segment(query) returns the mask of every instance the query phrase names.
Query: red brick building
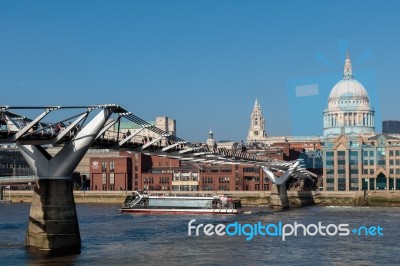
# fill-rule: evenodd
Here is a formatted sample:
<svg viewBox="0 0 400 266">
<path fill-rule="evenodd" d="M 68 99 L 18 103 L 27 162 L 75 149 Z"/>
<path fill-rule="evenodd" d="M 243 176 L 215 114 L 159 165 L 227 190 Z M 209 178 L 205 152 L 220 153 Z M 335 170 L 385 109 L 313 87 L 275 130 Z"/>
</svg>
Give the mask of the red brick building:
<svg viewBox="0 0 400 266">
<path fill-rule="evenodd" d="M 260 167 L 252 165 L 229 164 L 225 165 L 219 164 L 198 164 L 191 162 L 182 162 L 176 159 L 172 159 L 164 157 L 151 156 L 138 153 L 122 152 L 118 156 L 104 157 L 92 157 L 90 160 L 90 184 L 91 190 L 113 191 L 118 190 L 141 190 L 143 189 L 165 191 L 198 191 L 244 191 L 242 190 L 257 191 L 270 190 L 272 185 L 266 177 Z"/>
<path fill-rule="evenodd" d="M 90 178 L 91 190 L 101 190 L 105 191 L 124 190 L 132 190 L 132 162 L 129 157 L 125 156 L 120 157 L 94 157 L 90 159 L 90 166 L 91 174 Z"/>
</svg>

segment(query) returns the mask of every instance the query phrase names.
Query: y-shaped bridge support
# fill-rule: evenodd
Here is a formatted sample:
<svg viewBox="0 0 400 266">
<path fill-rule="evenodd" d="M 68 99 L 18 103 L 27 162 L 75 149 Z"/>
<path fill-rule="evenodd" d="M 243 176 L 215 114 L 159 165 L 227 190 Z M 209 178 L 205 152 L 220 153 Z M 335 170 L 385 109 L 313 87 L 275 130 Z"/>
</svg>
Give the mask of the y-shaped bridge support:
<svg viewBox="0 0 400 266">
<path fill-rule="evenodd" d="M 47 153 L 47 151 L 38 145 L 24 145 L 17 142 L 17 145 L 29 165 L 35 172 L 39 178 L 34 190 L 27 231 L 26 236 L 26 246 L 44 250 L 66 250 L 71 251 L 75 250 L 79 251 L 81 246 L 81 240 L 73 193 L 71 178 L 72 173 L 95 139 L 98 134 L 113 112 L 112 107 L 106 107 L 90 121 L 84 128 L 53 157 Z"/>
<path fill-rule="evenodd" d="M 274 175 L 267 167 L 263 166 L 261 167 L 272 183 L 274 184 L 271 191 L 270 201 L 270 205 L 271 207 L 275 207 L 282 208 L 282 209 L 289 208 L 289 202 L 286 185 L 287 182 L 290 177 L 299 165 L 298 161 L 295 163 L 281 176 L 279 178 Z"/>
</svg>

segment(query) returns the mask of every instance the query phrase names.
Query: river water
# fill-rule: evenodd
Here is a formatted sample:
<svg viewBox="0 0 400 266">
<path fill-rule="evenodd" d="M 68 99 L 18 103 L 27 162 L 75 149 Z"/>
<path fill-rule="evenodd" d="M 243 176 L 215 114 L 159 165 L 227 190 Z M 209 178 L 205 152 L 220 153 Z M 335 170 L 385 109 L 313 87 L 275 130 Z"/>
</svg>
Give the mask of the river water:
<svg viewBox="0 0 400 266">
<path fill-rule="evenodd" d="M 356 207 L 334 207 L 316 206 L 292 209 L 288 211 L 271 211 L 263 207 L 251 208 L 252 214 L 203 216 L 195 215 L 142 215 L 122 214 L 117 212 L 119 205 L 105 204 L 78 204 L 77 208 L 82 242 L 81 254 L 69 255 L 50 255 L 28 250 L 23 246 L 30 205 L 26 203 L 14 203 L 12 204 L 0 204 L 0 265 L 110 265 L 114 264 L 125 265 L 280 265 L 395 265 L 400 263 L 400 232 L 398 228 L 400 219 L 400 208 Z M 192 225 L 207 224 L 218 225 L 273 224 L 277 227 L 270 227 L 270 234 L 278 232 L 271 229 L 277 228 L 280 222 L 284 225 L 298 223 L 306 226 L 320 222 L 321 226 L 347 224 L 350 230 L 363 226 L 367 228 L 384 229 L 378 231 L 373 229 L 367 235 L 365 230 L 343 236 L 335 235 L 330 236 L 326 235 L 304 236 L 301 229 L 296 236 L 289 236 L 283 241 L 281 236 L 254 236 L 250 241 L 248 235 L 217 235 L 207 236 L 202 227 L 199 227 L 199 236 L 195 236 L 197 230 L 191 229 L 191 236 L 188 235 L 188 222 L 193 219 Z M 330 233 L 335 233 L 335 225 L 330 227 Z M 248 227 L 244 232 L 250 232 Z M 308 233 L 313 233 L 312 227 Z M 230 233 L 234 233 L 234 226 Z"/>
</svg>

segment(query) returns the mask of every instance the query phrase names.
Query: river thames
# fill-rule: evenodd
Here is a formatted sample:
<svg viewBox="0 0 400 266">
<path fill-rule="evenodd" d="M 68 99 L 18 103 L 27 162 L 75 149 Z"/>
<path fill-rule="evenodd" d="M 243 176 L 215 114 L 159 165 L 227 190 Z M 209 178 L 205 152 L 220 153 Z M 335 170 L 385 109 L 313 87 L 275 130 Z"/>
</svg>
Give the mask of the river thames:
<svg viewBox="0 0 400 266">
<path fill-rule="evenodd" d="M 337 207 L 315 206 L 292 209 L 280 212 L 268 210 L 264 207 L 251 208 L 251 214 L 213 216 L 185 215 L 134 215 L 117 213 L 119 205 L 107 204 L 78 204 L 77 207 L 82 243 L 81 253 L 74 255 L 48 255 L 27 250 L 24 245 L 25 232 L 27 226 L 30 204 L 24 203 L 15 203 L 11 204 L 0 204 L 0 265 L 110 265 L 114 264 L 123 265 L 261 265 L 269 264 L 300 265 L 394 265 L 400 263 L 400 233 L 398 228 L 400 219 L 400 208 L 366 207 Z M 306 225 L 315 224 L 330 225 L 348 224 L 348 229 L 360 228 L 383 228 L 380 235 L 375 230 L 358 233 L 354 232 L 344 236 L 334 235 L 304 235 L 300 232 L 297 236 L 287 236 L 284 242 L 280 236 L 256 235 L 250 240 L 246 240 L 246 235 L 217 235 L 207 236 L 201 229 L 196 237 L 196 230 L 191 230 L 191 236 L 188 235 L 188 223 L 193 219 L 197 220 L 191 225 L 208 224 L 242 224 L 292 224 L 296 223 Z M 334 226 L 331 226 L 331 234 L 335 233 Z"/>
</svg>

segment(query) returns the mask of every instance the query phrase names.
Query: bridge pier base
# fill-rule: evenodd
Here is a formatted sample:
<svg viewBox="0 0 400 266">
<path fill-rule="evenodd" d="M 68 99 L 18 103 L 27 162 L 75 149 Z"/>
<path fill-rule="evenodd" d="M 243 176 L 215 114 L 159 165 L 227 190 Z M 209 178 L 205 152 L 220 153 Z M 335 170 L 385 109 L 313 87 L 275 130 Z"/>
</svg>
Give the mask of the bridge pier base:
<svg viewBox="0 0 400 266">
<path fill-rule="evenodd" d="M 286 186 L 285 184 L 279 185 L 274 184 L 272 187 L 271 191 L 270 200 L 270 207 L 275 208 L 279 208 L 286 209 L 290 207 L 289 202 Z"/>
<path fill-rule="evenodd" d="M 26 237 L 26 246 L 30 247 L 34 247 L 40 250 L 66 250 L 70 251 L 74 250 L 79 251 L 81 246 L 81 241 L 78 222 L 73 194 L 73 189 L 71 179 L 40 179 L 35 186 L 29 218 L 29 222 Z"/>
</svg>

